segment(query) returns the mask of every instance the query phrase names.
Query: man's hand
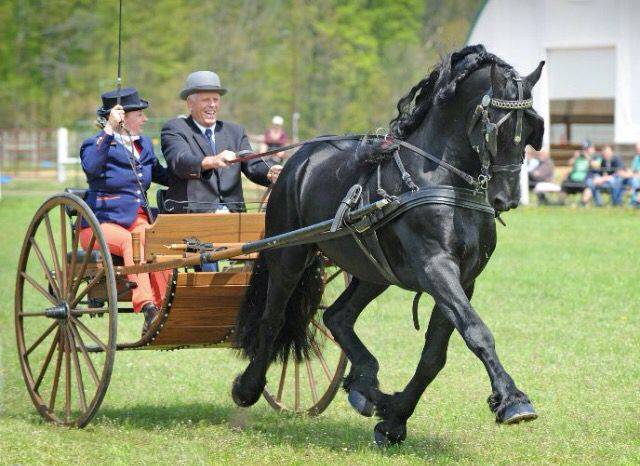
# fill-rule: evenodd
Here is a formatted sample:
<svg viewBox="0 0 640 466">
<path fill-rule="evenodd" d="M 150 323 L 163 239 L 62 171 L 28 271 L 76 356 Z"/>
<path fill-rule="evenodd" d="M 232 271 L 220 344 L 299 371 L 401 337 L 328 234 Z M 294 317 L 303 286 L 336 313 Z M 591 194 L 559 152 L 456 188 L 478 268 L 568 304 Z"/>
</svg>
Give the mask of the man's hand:
<svg viewBox="0 0 640 466">
<path fill-rule="evenodd" d="M 275 165 L 270 168 L 270 169 L 266 176 L 267 178 L 272 184 L 275 183 L 283 168 L 283 166 L 281 165 Z"/>
<path fill-rule="evenodd" d="M 208 156 L 204 157 L 201 163 L 202 169 L 206 171 L 211 169 L 224 168 L 228 167 L 228 162 L 237 158 L 235 152 L 227 150 L 225 150 L 218 155 L 212 156 Z"/>
<path fill-rule="evenodd" d="M 113 134 L 114 130 L 121 127 L 122 123 L 124 120 L 125 111 L 121 105 L 117 105 L 112 108 L 108 117 L 108 121 L 104 129 L 105 132 L 110 135 Z"/>
</svg>

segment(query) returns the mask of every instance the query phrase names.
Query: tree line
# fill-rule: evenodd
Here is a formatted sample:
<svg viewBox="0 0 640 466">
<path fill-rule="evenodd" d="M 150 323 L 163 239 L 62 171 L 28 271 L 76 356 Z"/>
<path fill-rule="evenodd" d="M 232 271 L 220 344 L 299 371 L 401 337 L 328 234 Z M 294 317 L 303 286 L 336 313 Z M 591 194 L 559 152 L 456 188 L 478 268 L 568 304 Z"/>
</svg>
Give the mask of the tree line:
<svg viewBox="0 0 640 466">
<path fill-rule="evenodd" d="M 229 0 L 212 2 L 188 0 L 123 0 L 123 84 L 136 87 L 152 104 L 147 114 L 153 117 L 171 117 L 186 111 L 177 95 L 188 73 L 202 68 L 216 71 L 229 91 L 223 100 L 222 118 L 235 120 L 255 132 L 262 130 L 273 114 L 282 114 L 290 125 L 292 112 L 299 112 L 301 138 L 322 133 L 371 131 L 392 119 L 397 100 L 428 71 L 441 55 L 462 46 L 482 0 L 393 0 Z M 3 0 L 0 9 L 0 128 L 66 126 L 94 117 L 101 93 L 116 87 L 118 0 Z"/>
</svg>

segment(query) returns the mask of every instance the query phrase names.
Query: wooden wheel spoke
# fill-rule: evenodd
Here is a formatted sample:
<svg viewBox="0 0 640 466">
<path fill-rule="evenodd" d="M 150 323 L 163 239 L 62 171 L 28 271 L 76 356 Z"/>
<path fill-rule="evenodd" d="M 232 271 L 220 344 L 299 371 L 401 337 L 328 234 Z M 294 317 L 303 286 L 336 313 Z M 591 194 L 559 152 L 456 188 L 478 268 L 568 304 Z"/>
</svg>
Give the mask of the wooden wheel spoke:
<svg viewBox="0 0 640 466">
<path fill-rule="evenodd" d="M 71 413 L 71 363 L 70 352 L 71 350 L 67 336 L 67 331 L 68 330 L 64 329 L 64 337 L 65 359 L 65 407 L 64 411 L 65 415 L 65 422 L 68 424 Z"/>
<path fill-rule="evenodd" d="M 67 246 L 66 217 L 65 206 L 60 204 L 60 222 L 61 244 L 61 251 L 62 273 L 60 281 L 61 281 L 61 289 L 67 291 Z"/>
<path fill-rule="evenodd" d="M 71 316 L 71 320 L 73 324 L 74 324 L 81 329 L 97 344 L 106 352 L 107 348 L 105 344 L 87 327 L 80 321 Z"/>
<path fill-rule="evenodd" d="M 339 346 L 335 339 L 333 337 L 328 330 L 321 325 L 314 319 L 310 320 L 314 326 L 330 340 L 335 344 Z"/>
<path fill-rule="evenodd" d="M 26 311 L 28 312 L 20 312 L 19 311 L 18 316 L 23 317 L 40 317 L 47 316 L 47 312 L 30 312 Z"/>
<path fill-rule="evenodd" d="M 51 270 L 46 261 L 43 254 L 34 237 L 30 238 L 30 242 L 43 269 L 46 277 L 55 295 L 59 299 L 63 298 L 61 292 L 52 274 Z"/>
<path fill-rule="evenodd" d="M 295 379 L 294 386 L 294 410 L 296 413 L 299 412 L 300 404 L 300 384 L 299 363 L 294 360 L 294 381 Z"/>
<path fill-rule="evenodd" d="M 95 384 L 98 386 L 100 381 L 93 363 L 89 355 L 83 340 L 82 340 L 81 336 L 73 322 L 69 322 L 69 327 L 70 327 L 77 345 L 79 346 L 85 360 L 87 366 Z"/>
<path fill-rule="evenodd" d="M 62 277 L 59 259 L 50 221 L 49 217 L 47 212 L 44 217 L 49 245 L 51 254 L 53 259 L 56 276 L 59 281 Z"/>
<path fill-rule="evenodd" d="M 70 308 L 75 308 L 77 305 L 86 294 L 100 282 L 104 275 L 104 269 L 99 269 L 99 270 L 91 281 L 87 285 L 73 300 L 70 304 Z"/>
<path fill-rule="evenodd" d="M 70 328 L 67 332 L 67 337 L 70 350 L 73 357 L 73 361 L 80 404 L 82 412 L 86 412 L 87 408 L 86 401 L 84 385 L 81 372 L 79 359 L 78 357 L 75 339 L 73 333 Z M 68 324 L 69 327 L 72 324 Z"/>
<path fill-rule="evenodd" d="M 75 276 L 75 269 L 77 261 L 78 244 L 79 240 L 81 226 L 83 217 L 81 213 L 78 213 L 72 234 L 73 238 L 72 243 L 71 256 L 71 260 L 68 272 L 67 285 L 65 292 L 68 301 L 70 292 L 73 287 Z"/>
<path fill-rule="evenodd" d="M 45 359 L 42 364 L 40 372 L 33 389 L 37 392 L 42 381 L 45 375 L 49 365 L 58 342 L 58 338 L 60 334 L 60 330 L 58 327 L 58 330 L 52 343 Z"/>
<path fill-rule="evenodd" d="M 316 341 L 312 341 L 312 348 L 314 352 L 318 358 L 320 362 L 324 372 L 327 378 L 329 383 L 331 383 L 333 378 L 330 371 L 326 361 L 324 358 Z"/>
<path fill-rule="evenodd" d="M 96 237 L 94 233 L 92 233 L 92 236 L 86 251 L 79 273 L 75 276 L 75 280 L 72 284 L 70 293 L 68 301 L 71 301 L 75 296 L 78 290 L 81 281 L 85 273 L 96 241 Z"/>
<path fill-rule="evenodd" d="M 49 406 L 49 410 L 53 412 L 55 407 L 55 403 L 59 381 L 62 363 L 63 351 L 63 346 L 62 341 L 61 334 L 59 334 L 58 339 L 58 355 L 56 365 L 56 369 L 54 374 L 52 390 L 50 398 Z"/>
<path fill-rule="evenodd" d="M 28 356 L 50 333 L 58 326 L 58 322 L 54 322 L 29 348 L 25 353 L 25 356 Z M 55 340 L 57 340 L 58 336 L 59 335 L 56 335 Z"/>
<path fill-rule="evenodd" d="M 311 390 L 313 402 L 314 405 L 318 403 L 318 397 L 316 383 L 311 365 L 311 363 L 309 359 L 305 359 L 305 363 L 307 371 L 308 379 Z"/>
<path fill-rule="evenodd" d="M 286 376 L 288 360 L 285 360 L 283 364 L 277 394 L 276 400 L 279 401 L 282 399 L 282 395 L 283 393 Z"/>
<path fill-rule="evenodd" d="M 25 272 L 20 272 L 21 276 L 29 283 L 46 298 L 55 306 L 59 305 L 54 297 L 48 292 L 34 279 Z"/>
</svg>

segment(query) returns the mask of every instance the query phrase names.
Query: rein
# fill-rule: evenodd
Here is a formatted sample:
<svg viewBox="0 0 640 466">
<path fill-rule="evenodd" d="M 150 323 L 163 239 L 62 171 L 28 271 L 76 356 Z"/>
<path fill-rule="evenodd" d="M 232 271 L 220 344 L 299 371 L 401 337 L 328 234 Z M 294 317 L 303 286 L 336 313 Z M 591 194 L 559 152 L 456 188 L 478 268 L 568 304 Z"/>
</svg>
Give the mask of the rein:
<svg viewBox="0 0 640 466">
<path fill-rule="evenodd" d="M 476 107 L 470 124 L 467 130 L 467 135 L 473 149 L 479 156 L 481 163 L 481 173 L 475 177 L 447 162 L 406 141 L 394 137 L 390 135 L 371 135 L 365 134 L 337 136 L 324 136 L 318 137 L 259 153 L 250 153 L 226 162 L 232 164 L 265 157 L 316 142 L 332 142 L 350 140 L 361 140 L 372 137 L 384 140 L 387 145 L 397 144 L 415 154 L 429 160 L 451 172 L 463 180 L 477 192 L 486 191 L 493 173 L 502 172 L 514 173 L 521 170 L 522 162 L 514 164 L 498 164 L 490 162 L 497 156 L 497 141 L 499 128 L 516 112 L 516 126 L 513 141 L 517 145 L 522 141 L 523 113 L 532 111 L 533 99 L 524 99 L 522 79 L 517 75 L 515 79 L 518 90 L 518 100 L 507 100 L 492 98 L 492 91 L 483 96 L 481 103 Z M 509 110 L 497 123 L 492 123 L 488 112 L 489 108 Z M 480 141 L 473 141 L 473 132 L 479 123 L 483 123 L 480 133 Z M 396 153 L 394 157 L 406 183 L 408 175 L 403 168 Z"/>
</svg>

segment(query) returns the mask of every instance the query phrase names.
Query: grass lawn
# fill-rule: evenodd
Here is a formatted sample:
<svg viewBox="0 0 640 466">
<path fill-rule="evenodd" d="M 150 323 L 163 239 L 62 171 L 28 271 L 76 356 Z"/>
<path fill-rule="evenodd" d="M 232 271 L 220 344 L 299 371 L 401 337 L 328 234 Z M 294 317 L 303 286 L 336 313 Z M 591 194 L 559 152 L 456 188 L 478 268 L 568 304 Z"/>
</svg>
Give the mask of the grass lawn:
<svg viewBox="0 0 640 466">
<path fill-rule="evenodd" d="M 491 390 L 484 368 L 455 333 L 451 343 L 447 366 L 425 393 L 408 425 L 408 439 L 402 447 L 380 450 L 372 444 L 374 420 L 360 417 L 349 407 L 343 391 L 320 418 L 295 417 L 274 412 L 263 399 L 247 411 L 236 408 L 229 395 L 232 378 L 243 366 L 231 350 L 190 350 L 166 352 L 118 352 L 111 384 L 101 408 L 92 422 L 83 430 L 54 427 L 42 421 L 28 397 L 18 364 L 13 323 L 13 306 L 16 263 L 25 228 L 44 195 L 12 192 L 0 204 L 0 464 L 146 464 L 293 463 L 297 464 L 548 463 L 640 464 L 640 318 L 639 253 L 640 212 L 623 209 L 524 208 L 504 215 L 508 228 L 499 227 L 498 249 L 478 283 L 473 303 L 493 332 L 504 366 L 533 401 L 541 417 L 533 423 L 508 427 L 496 425 L 485 401 Z M 412 329 L 411 294 L 392 288 L 370 305 L 356 328 L 380 362 L 380 379 L 384 391 L 400 390 L 414 371 L 423 343 L 423 334 Z M 420 318 L 425 329 L 431 303 L 423 298 Z M 138 329 L 142 321 L 131 317 L 130 324 Z M 52 188 L 43 184 L 38 191 Z"/>
</svg>

